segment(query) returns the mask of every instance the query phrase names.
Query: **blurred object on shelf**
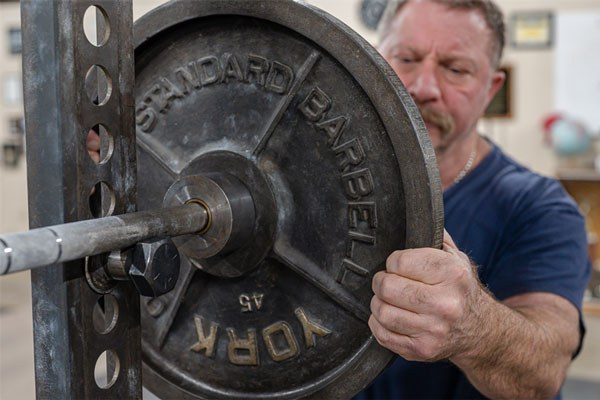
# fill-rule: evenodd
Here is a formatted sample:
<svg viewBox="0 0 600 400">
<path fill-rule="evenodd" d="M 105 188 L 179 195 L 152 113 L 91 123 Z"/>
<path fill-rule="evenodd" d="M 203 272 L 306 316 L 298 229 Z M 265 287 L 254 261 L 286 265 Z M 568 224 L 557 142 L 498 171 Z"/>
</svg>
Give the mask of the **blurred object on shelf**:
<svg viewBox="0 0 600 400">
<path fill-rule="evenodd" d="M 591 146 L 591 133 L 579 122 L 559 114 L 555 113 L 545 119 L 543 125 L 547 143 L 552 146 L 557 155 L 562 156 L 575 156 L 587 152 Z"/>
<path fill-rule="evenodd" d="M 543 124 L 543 129 L 546 143 L 553 148 L 555 153 L 558 157 L 559 169 L 584 169 L 595 170 L 598 158 L 594 143 L 599 134 L 595 134 L 582 123 L 574 118 L 558 113 L 553 113 L 544 119 Z"/>
</svg>

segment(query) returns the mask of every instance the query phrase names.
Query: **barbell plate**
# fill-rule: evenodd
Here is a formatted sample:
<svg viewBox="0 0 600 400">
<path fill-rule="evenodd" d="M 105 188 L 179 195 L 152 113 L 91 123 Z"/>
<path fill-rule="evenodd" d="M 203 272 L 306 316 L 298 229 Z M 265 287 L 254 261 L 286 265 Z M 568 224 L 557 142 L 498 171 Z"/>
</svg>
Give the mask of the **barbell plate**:
<svg viewBox="0 0 600 400">
<path fill-rule="evenodd" d="M 441 192 L 434 154 L 418 112 L 396 75 L 374 49 L 342 23 L 316 8 L 295 1 L 249 0 L 173 1 L 151 12 L 136 22 L 136 124 L 138 141 L 139 209 L 161 207 L 165 193 L 179 178 L 199 174 L 225 172 L 245 183 L 254 201 L 257 221 L 252 239 L 236 251 L 205 260 L 186 258 L 176 290 L 160 298 L 142 303 L 144 385 L 161 398 L 290 398 L 309 397 L 348 398 L 369 384 L 393 357 L 376 343 L 367 327 L 372 275 L 384 267 L 387 256 L 396 249 L 442 245 L 443 223 Z M 224 278 L 214 271 L 239 269 L 236 278 Z"/>
</svg>

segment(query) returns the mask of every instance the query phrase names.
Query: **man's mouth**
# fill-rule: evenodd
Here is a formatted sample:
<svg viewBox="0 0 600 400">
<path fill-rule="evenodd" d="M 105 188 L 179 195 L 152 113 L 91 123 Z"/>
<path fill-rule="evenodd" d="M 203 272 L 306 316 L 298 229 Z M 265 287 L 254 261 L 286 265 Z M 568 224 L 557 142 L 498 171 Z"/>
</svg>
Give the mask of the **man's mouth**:
<svg viewBox="0 0 600 400">
<path fill-rule="evenodd" d="M 434 127 L 439 130 L 442 136 L 446 136 L 454 131 L 455 126 L 453 118 L 448 114 L 432 110 L 428 108 L 421 108 L 420 111 L 427 128 L 429 130 Z"/>
</svg>

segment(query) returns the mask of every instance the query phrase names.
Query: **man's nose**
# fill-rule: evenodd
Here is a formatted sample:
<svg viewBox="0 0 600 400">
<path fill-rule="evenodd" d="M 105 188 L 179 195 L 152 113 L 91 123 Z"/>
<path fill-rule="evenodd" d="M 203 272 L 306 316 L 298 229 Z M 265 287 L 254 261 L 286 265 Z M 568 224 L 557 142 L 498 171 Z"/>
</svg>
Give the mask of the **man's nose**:
<svg viewBox="0 0 600 400">
<path fill-rule="evenodd" d="M 435 67 L 429 63 L 423 63 L 412 83 L 407 88 L 410 94 L 418 104 L 426 103 L 438 100 L 441 96 L 441 91 L 435 71 Z"/>
</svg>

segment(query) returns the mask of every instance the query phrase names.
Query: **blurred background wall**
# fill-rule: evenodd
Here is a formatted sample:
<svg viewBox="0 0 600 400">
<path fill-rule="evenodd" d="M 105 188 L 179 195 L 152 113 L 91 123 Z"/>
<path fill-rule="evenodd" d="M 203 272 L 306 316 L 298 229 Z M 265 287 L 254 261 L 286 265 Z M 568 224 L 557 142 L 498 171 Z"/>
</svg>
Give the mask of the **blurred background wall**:
<svg viewBox="0 0 600 400">
<path fill-rule="evenodd" d="M 531 47 L 507 44 L 503 65 L 511 72 L 512 80 L 509 92 L 509 110 L 503 110 L 504 116 L 487 118 L 480 122 L 480 130 L 499 144 L 509 154 L 525 165 L 543 174 L 563 178 L 565 184 L 578 199 L 588 219 L 592 256 L 600 258 L 600 252 L 593 247 L 597 241 L 596 226 L 600 229 L 600 197 L 598 173 L 588 165 L 583 169 L 577 159 L 560 157 L 553 148 L 545 143 L 541 121 L 556 110 L 559 75 L 557 59 L 560 55 L 557 48 L 561 38 L 557 36 L 556 25 L 561 16 L 578 15 L 598 15 L 596 28 L 600 31 L 600 0 L 496 0 L 507 15 L 510 31 L 519 17 L 530 15 L 538 16 L 550 13 L 553 25 L 550 43 Z M 27 229 L 27 197 L 22 95 L 19 2 L 0 0 L 0 233 Z M 33 397 L 33 374 L 31 322 L 28 273 L 0 279 L 0 399 Z M 599 398 L 600 394 L 600 309 L 591 302 L 586 309 L 588 314 L 588 338 L 582 355 L 575 363 L 570 374 L 570 387 L 576 387 L 566 398 Z M 361 14 L 361 8 L 366 0 L 308 0 L 313 4 L 327 11 L 346 23 L 373 44 L 377 43 L 377 32 L 368 28 Z M 164 1 L 159 0 L 134 0 L 134 14 L 137 18 Z M 596 108 L 600 115 L 600 79 L 589 83 L 599 96 L 590 100 L 591 106 Z M 530 34 L 533 42 L 544 26 L 531 26 L 528 32 L 525 20 L 524 39 Z M 591 58 L 600 53 L 600 39 L 594 47 L 588 49 Z M 585 57 L 567 61 L 577 65 L 590 61 Z M 587 127 L 592 131 L 600 132 L 600 125 Z M 572 76 L 573 81 L 587 79 L 580 76 Z M 585 154 L 594 158 L 593 147 Z M 373 4 L 383 0 L 371 0 Z"/>
</svg>

